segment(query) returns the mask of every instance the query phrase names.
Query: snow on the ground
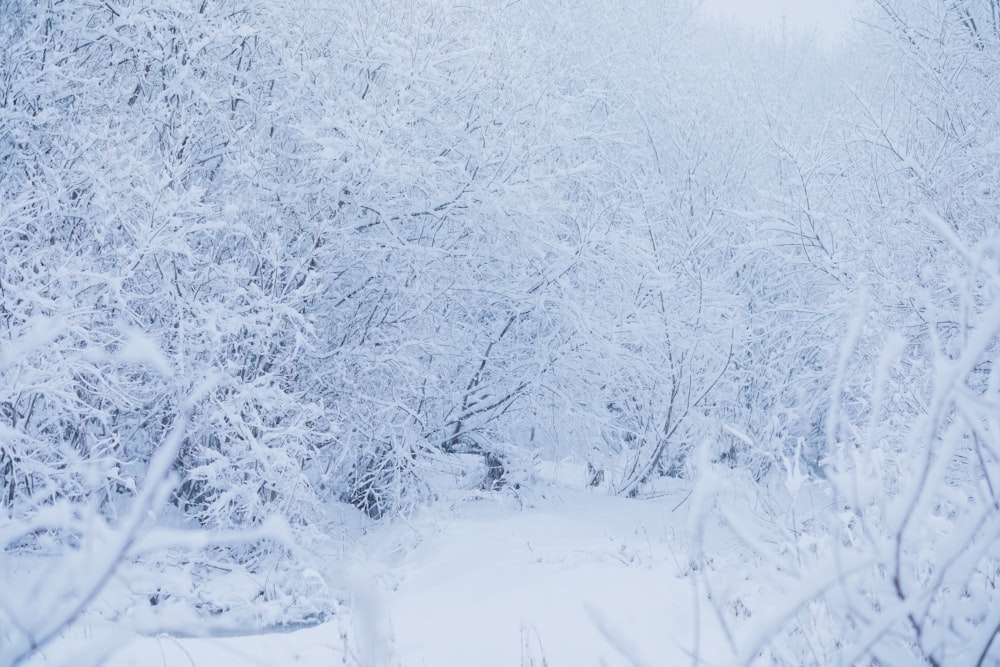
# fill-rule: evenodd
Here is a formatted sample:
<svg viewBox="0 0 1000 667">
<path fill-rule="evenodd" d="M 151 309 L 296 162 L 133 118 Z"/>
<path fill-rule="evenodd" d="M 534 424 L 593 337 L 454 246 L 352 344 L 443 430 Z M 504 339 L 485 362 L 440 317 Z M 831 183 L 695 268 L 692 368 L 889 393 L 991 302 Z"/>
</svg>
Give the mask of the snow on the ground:
<svg viewBox="0 0 1000 667">
<path fill-rule="evenodd" d="M 686 576 L 687 554 L 668 503 L 630 500 L 574 492 L 573 498 L 560 498 L 520 512 L 502 512 L 494 506 L 475 507 L 441 528 L 404 558 L 392 573 L 398 580 L 388 597 L 397 660 L 405 666 L 533 664 L 581 665 L 689 664 L 694 634 L 694 588 Z"/>
<path fill-rule="evenodd" d="M 697 641 L 698 655 L 710 665 L 729 654 L 714 612 L 695 587 L 685 529 L 688 504 L 680 491 L 654 500 L 628 500 L 577 489 L 551 487 L 543 494 L 534 494 L 527 508 L 512 498 L 470 501 L 450 510 L 428 509 L 411 518 L 381 525 L 358 538 L 356 562 L 332 564 L 331 579 L 340 579 L 352 597 L 352 611 L 318 626 L 284 633 L 206 638 L 129 636 L 103 663 L 111 667 L 187 665 L 213 667 L 356 665 L 411 667 L 645 665 L 692 664 Z M 114 639 L 111 629 L 93 627 L 33 660 L 31 664 L 60 664 L 84 648 L 92 651 L 98 636 Z"/>
<path fill-rule="evenodd" d="M 110 667 L 237 667 L 264 666 L 327 667 L 344 664 L 344 640 L 335 622 L 293 632 L 218 638 L 195 638 L 149 637 L 135 638 L 111 656 L 106 663 Z"/>
</svg>

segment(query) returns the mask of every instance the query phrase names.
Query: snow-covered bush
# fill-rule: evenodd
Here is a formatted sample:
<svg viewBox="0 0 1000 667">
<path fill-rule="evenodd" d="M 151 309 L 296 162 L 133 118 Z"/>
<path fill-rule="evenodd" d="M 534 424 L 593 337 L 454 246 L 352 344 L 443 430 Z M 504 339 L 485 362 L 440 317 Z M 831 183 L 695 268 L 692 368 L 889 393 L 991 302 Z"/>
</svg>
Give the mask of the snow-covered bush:
<svg viewBox="0 0 1000 667">
<path fill-rule="evenodd" d="M 733 508 L 720 510 L 724 520 L 751 548 L 763 591 L 753 592 L 756 617 L 746 626 L 740 664 L 884 664 L 982 665 L 997 659 L 998 597 L 994 581 L 1000 561 L 996 482 L 1000 469 L 1000 440 L 995 419 L 1000 380 L 995 362 L 1000 346 L 1000 237 L 994 235 L 969 250 L 942 219 L 928 212 L 924 217 L 948 244 L 940 250 L 956 268 L 948 289 L 926 297 L 921 312 L 948 327 L 931 327 L 924 342 L 908 345 L 905 338 L 873 328 L 870 310 L 862 310 L 845 345 L 830 420 L 830 455 L 826 461 L 826 482 L 809 482 L 798 460 L 785 459 L 783 492 L 789 510 L 774 509 L 758 516 Z M 864 421 L 856 420 L 841 400 L 850 392 L 851 367 L 866 363 L 864 338 L 882 339 L 883 353 L 864 386 L 852 389 L 869 400 Z M 914 408 L 905 423 L 895 410 L 903 400 Z"/>
</svg>

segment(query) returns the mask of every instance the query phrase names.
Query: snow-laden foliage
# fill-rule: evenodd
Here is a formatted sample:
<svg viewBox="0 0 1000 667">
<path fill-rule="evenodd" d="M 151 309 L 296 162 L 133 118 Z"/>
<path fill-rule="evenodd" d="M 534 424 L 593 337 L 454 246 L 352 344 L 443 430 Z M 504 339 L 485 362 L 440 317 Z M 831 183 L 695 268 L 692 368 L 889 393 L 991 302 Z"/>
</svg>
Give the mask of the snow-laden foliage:
<svg viewBox="0 0 1000 667">
<path fill-rule="evenodd" d="M 716 604 L 745 605 L 755 613 L 745 626 L 734 629 L 737 664 L 781 664 L 982 665 L 996 660 L 998 543 L 996 479 L 1000 469 L 996 411 L 1000 381 L 995 362 L 1000 344 L 1000 238 L 995 234 L 975 248 L 964 247 L 943 219 L 926 212 L 924 222 L 939 233 L 960 272 L 938 298 L 923 302 L 924 309 L 961 326 L 961 341 L 933 333 L 925 343 L 909 343 L 904 335 L 878 329 L 872 301 L 860 306 L 842 351 L 831 416 L 829 451 L 822 480 L 811 479 L 801 450 L 781 461 L 778 483 L 759 489 L 748 511 L 746 490 L 722 490 L 720 474 L 708 472 L 701 492 L 708 496 L 701 518 L 707 521 L 709 507 L 746 547 L 741 583 L 711 572 L 705 578 L 728 591 Z M 856 392 L 871 400 L 862 419 L 844 399 Z M 873 346 L 883 350 L 871 369 L 865 351 Z M 905 423 L 896 412 L 900 403 L 915 407 Z M 857 371 L 868 377 L 864 388 L 850 386 Z"/>
<path fill-rule="evenodd" d="M 813 301 L 829 304 L 816 321 L 839 328 L 838 342 L 820 347 L 822 394 L 830 401 L 812 441 L 821 443 L 820 457 L 807 437 L 779 459 L 778 487 L 761 487 L 755 495 L 759 512 L 708 501 L 745 546 L 759 586 L 734 586 L 730 603 L 748 604 L 757 614 L 733 635 L 739 664 L 985 665 L 997 661 L 997 498 L 994 490 L 1000 451 L 995 418 L 1000 380 L 995 368 L 1000 342 L 996 176 L 997 82 L 1000 16 L 995 3 L 878 2 L 863 59 L 867 72 L 850 83 L 851 102 L 838 109 L 819 138 L 777 143 L 783 163 L 791 167 L 790 187 L 775 205 L 774 221 L 785 225 L 787 263 L 812 276 Z M 875 57 L 889 64 L 888 69 L 870 66 Z M 795 334 L 815 338 L 808 328 Z M 708 481 L 705 493 L 720 487 Z"/>
<path fill-rule="evenodd" d="M 234 0 L 28 2 L 0 0 L 0 501 L 2 558 L 32 557 L 84 568 L 97 543 L 110 540 L 92 577 L 53 592 L 78 601 L 48 620 L 8 603 L 0 614 L 14 664 L 45 643 L 117 568 L 137 559 L 185 571 L 188 583 L 142 590 L 157 605 L 191 599 L 213 570 L 260 577 L 253 604 L 296 607 L 286 620 L 318 619 L 336 608 L 336 591 L 301 587 L 312 557 L 337 548 L 336 523 L 349 505 L 372 518 L 390 518 L 441 498 L 506 491 L 529 497 L 539 459 L 567 459 L 587 468 L 591 487 L 636 498 L 663 479 L 707 479 L 713 469 L 730 469 L 743 497 L 769 497 L 766 511 L 742 518 L 758 532 L 784 525 L 781 494 L 815 486 L 836 500 L 805 525 L 777 531 L 774 553 L 752 540 L 760 566 L 797 581 L 830 562 L 842 563 L 827 587 L 811 588 L 749 642 L 746 657 L 826 664 L 830 659 L 964 663 L 988 653 L 995 630 L 993 584 L 996 436 L 996 238 L 1000 168 L 1000 6 L 993 0 L 875 0 L 853 51 L 831 59 L 790 37 L 759 43 L 707 27 L 689 2 L 541 2 Z M 228 611 L 204 597 L 202 613 Z"/>
</svg>

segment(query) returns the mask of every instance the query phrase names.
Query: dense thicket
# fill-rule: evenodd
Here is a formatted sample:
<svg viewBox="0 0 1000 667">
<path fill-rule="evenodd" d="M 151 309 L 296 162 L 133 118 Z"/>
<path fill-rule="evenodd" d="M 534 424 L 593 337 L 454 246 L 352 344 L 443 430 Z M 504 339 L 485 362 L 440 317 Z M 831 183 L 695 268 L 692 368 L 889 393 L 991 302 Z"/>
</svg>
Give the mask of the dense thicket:
<svg viewBox="0 0 1000 667">
<path fill-rule="evenodd" d="M 929 661 L 945 665 L 963 631 L 931 643 L 928 627 L 945 625 L 941 583 L 910 582 L 904 555 L 912 526 L 950 520 L 987 544 L 959 575 L 972 582 L 995 565 L 997 430 L 996 232 L 1000 173 L 1000 11 L 994 1 L 877 1 L 861 47 L 837 69 L 803 43 L 753 45 L 708 31 L 684 3 L 335 2 L 221 0 L 1 2 L 0 37 L 0 505 L 7 520 L 0 541 L 8 553 L 60 551 L 84 539 L 94 520 L 112 531 L 139 488 L 153 487 L 149 462 L 169 445 L 173 519 L 212 529 L 259 527 L 274 515 L 291 523 L 301 541 L 322 533 L 328 504 L 345 502 L 379 518 L 451 491 L 530 485 L 534 457 L 572 458 L 590 465 L 593 486 L 636 496 L 664 475 L 691 478 L 697 456 L 764 479 L 796 457 L 812 479 L 862 474 L 860 459 L 879 458 L 878 498 L 909 498 L 904 515 L 865 529 L 898 547 L 870 563 L 896 575 L 857 589 L 898 602 L 885 631 Z M 829 612 L 862 626 L 874 612 L 853 599 Z M 227 557 L 257 563 L 259 547 L 231 547 Z M 868 498 L 849 497 L 847 507 L 872 521 Z M 977 633 L 995 622 L 970 612 L 962 618 Z M 854 648 L 859 656 L 882 645 L 880 634 Z M 914 489 L 903 483 L 907 470 L 923 470 Z"/>
<path fill-rule="evenodd" d="M 502 483 L 522 459 L 562 438 L 554 424 L 576 423 L 568 449 L 607 469 L 614 490 L 633 491 L 655 471 L 680 470 L 686 444 L 678 428 L 703 406 L 731 360 L 730 345 L 696 344 L 691 334 L 732 339 L 722 287 L 727 271 L 705 257 L 733 251 L 720 210 L 748 172 L 743 136 L 717 138 L 696 119 L 701 110 L 667 92 L 692 95 L 704 84 L 685 70 L 683 13 L 618 7 L 583 16 L 571 7 L 529 12 L 431 3 L 360 8 L 193 2 L 189 3 L 10 5 L 5 85 L 4 314 L 11 352 L 5 355 L 5 411 L 11 439 L 3 451 L 5 503 L 14 516 L 55 497 L 112 499 L 142 479 L 145 462 L 176 415 L 180 397 L 202 388 L 177 460 L 178 487 L 173 501 L 208 527 L 255 524 L 272 511 L 306 523 L 323 498 L 347 499 L 377 517 L 435 492 L 426 485 L 442 453 L 471 452 L 487 460 L 485 485 Z M 671 49 L 620 48 L 634 32 L 672 38 Z M 656 64 L 664 90 L 650 96 L 636 63 Z M 583 27 L 618 55 L 609 60 L 573 37 Z"/>
</svg>

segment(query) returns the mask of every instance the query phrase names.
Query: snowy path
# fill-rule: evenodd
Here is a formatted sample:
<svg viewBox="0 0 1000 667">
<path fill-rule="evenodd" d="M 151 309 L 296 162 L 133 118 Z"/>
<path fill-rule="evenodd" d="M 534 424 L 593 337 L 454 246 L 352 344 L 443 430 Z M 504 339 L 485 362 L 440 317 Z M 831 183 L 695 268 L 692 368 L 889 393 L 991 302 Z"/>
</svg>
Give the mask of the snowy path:
<svg viewBox="0 0 1000 667">
<path fill-rule="evenodd" d="M 455 521 L 410 554 L 398 572 L 402 579 L 390 600 L 397 658 L 405 666 L 432 666 L 541 664 L 543 655 L 549 665 L 690 664 L 690 656 L 684 649 L 693 638 L 692 587 L 689 580 L 678 577 L 681 560 L 674 557 L 669 512 L 664 505 L 582 495 L 571 503 L 490 517 L 490 511 Z"/>
<path fill-rule="evenodd" d="M 683 537 L 683 510 L 673 512 L 677 497 L 660 502 L 628 500 L 572 491 L 560 491 L 561 498 L 539 501 L 534 509 L 516 510 L 487 501 L 470 503 L 447 519 L 438 515 L 383 529 L 364 545 L 369 561 L 358 566 L 353 578 L 355 605 L 351 618 L 285 634 L 205 639 L 135 638 L 113 655 L 110 667 L 193 665 L 197 667 L 315 666 L 348 665 L 417 667 L 570 666 L 690 665 L 696 630 L 693 579 L 684 575 L 688 558 Z M 724 648 L 705 604 L 701 605 L 702 658 L 715 659 Z M 345 656 L 345 633 L 352 636 Z M 704 654 L 707 645 L 716 655 Z"/>
</svg>

